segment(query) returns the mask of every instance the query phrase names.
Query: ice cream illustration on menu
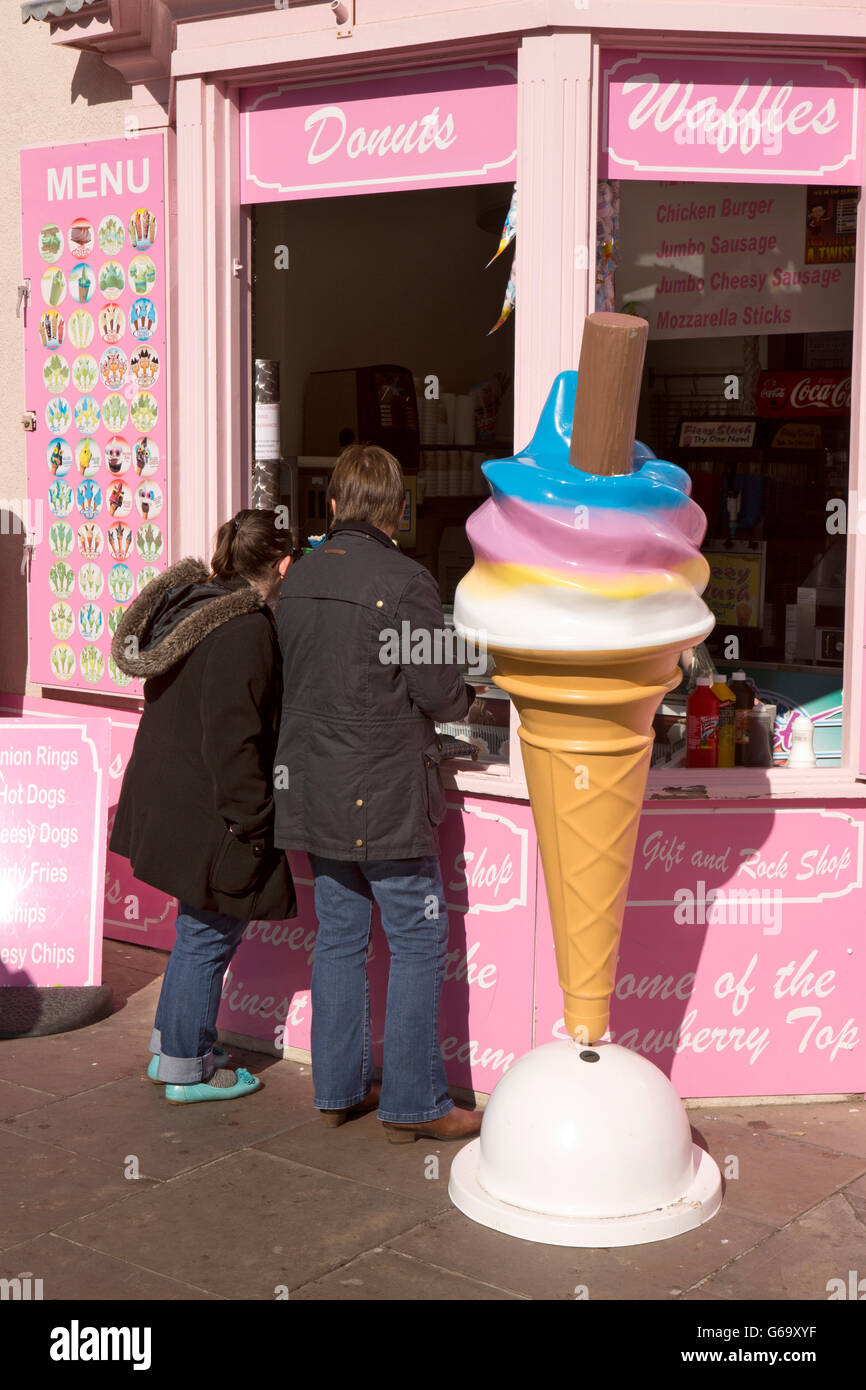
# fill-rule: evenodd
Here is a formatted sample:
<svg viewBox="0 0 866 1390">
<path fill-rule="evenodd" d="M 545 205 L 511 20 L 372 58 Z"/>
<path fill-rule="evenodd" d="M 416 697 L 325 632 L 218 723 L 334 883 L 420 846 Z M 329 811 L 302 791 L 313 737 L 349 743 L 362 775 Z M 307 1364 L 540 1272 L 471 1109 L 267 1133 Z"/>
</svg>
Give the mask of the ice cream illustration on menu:
<svg viewBox="0 0 866 1390">
<path fill-rule="evenodd" d="M 148 209 L 140 208 L 135 210 L 130 218 L 128 229 L 130 243 L 137 251 L 147 250 L 155 243 L 157 232 L 157 219 Z"/>
<path fill-rule="evenodd" d="M 496 682 L 510 694 L 521 718 L 521 747 L 549 899 L 567 1032 L 585 1041 L 600 1041 L 607 1029 L 621 923 L 652 747 L 652 721 L 664 693 L 679 683 L 678 654 L 710 633 L 715 619 L 700 597 L 710 573 L 699 549 L 707 523 L 691 498 L 689 476 L 677 466 L 651 458 L 635 466 L 633 436 L 612 450 L 608 427 L 596 420 L 571 439 L 577 375 L 563 372 L 553 385 L 533 440 L 522 454 L 483 465 L 493 495 L 466 523 L 476 562 L 456 589 L 454 624 L 465 637 L 486 644 L 496 661 Z M 587 320 L 585 335 L 632 331 L 645 337 L 645 324 L 625 316 L 601 314 Z M 596 341 L 591 364 L 603 372 L 606 352 Z M 606 393 L 587 389 L 585 403 Z M 604 451 L 592 448 L 601 435 Z"/>
</svg>

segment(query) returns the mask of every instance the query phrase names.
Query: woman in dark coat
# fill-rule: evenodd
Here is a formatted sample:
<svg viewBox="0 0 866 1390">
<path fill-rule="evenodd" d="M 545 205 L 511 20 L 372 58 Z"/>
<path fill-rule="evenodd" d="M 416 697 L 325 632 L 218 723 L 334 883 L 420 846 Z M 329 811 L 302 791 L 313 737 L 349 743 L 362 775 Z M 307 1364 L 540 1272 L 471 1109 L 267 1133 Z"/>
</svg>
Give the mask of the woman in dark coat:
<svg viewBox="0 0 866 1390">
<path fill-rule="evenodd" d="M 289 563 L 287 531 L 276 528 L 275 512 L 244 510 L 220 528 L 210 571 L 197 559 L 182 560 L 152 581 L 125 612 L 111 647 L 119 668 L 144 681 L 145 707 L 124 779 L 110 842 L 111 851 L 127 856 L 137 878 L 178 898 L 177 940 L 166 969 L 152 1037 L 149 1077 L 166 1085 L 167 1100 L 180 1102 L 229 1099 L 255 1091 L 261 1083 L 243 1069 L 225 1069 L 226 1053 L 214 1046 L 223 977 L 250 919 L 280 920 L 297 915 L 294 889 L 285 854 L 273 846 L 273 772 L 281 705 L 281 660 L 271 608 Z"/>
</svg>

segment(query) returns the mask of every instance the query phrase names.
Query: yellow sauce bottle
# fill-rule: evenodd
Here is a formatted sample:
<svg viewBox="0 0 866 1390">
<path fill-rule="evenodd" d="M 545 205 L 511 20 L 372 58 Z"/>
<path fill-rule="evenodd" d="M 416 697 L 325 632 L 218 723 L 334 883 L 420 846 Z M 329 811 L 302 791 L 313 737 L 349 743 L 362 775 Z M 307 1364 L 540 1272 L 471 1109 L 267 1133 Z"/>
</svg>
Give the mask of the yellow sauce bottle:
<svg viewBox="0 0 866 1390">
<path fill-rule="evenodd" d="M 735 767 L 735 694 L 724 681 L 720 681 L 712 686 L 713 692 L 720 701 L 718 743 L 718 767 Z"/>
</svg>

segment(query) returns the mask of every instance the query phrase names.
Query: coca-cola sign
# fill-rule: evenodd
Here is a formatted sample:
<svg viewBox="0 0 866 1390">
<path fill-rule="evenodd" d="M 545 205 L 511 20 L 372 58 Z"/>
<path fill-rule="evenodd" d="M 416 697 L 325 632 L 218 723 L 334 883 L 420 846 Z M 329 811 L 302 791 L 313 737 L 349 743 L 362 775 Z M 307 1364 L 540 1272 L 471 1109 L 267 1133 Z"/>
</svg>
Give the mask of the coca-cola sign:
<svg viewBox="0 0 866 1390">
<path fill-rule="evenodd" d="M 821 418 L 849 416 L 851 407 L 851 376 L 850 372 L 825 370 L 821 371 L 800 371 L 762 372 L 759 378 L 757 397 L 757 413 L 766 417 L 794 415 L 800 418 L 811 417 Z"/>
<path fill-rule="evenodd" d="M 861 183 L 860 129 L 864 66 L 860 59 L 830 57 L 823 59 L 609 51 L 602 54 L 603 102 L 599 172 L 605 178 L 737 181 L 745 183 L 812 183 L 831 179 L 835 183 Z"/>
</svg>

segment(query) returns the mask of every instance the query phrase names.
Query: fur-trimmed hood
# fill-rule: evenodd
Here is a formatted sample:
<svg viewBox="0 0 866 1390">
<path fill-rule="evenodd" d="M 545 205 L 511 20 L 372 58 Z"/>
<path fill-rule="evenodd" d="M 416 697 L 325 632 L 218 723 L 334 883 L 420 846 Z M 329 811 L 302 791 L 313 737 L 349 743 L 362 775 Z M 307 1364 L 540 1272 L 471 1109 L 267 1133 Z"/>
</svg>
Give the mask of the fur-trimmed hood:
<svg viewBox="0 0 866 1390">
<path fill-rule="evenodd" d="M 129 675 L 142 680 L 165 673 L 183 659 L 210 633 L 233 618 L 268 608 L 264 596 L 246 581 L 213 580 L 208 569 L 200 559 L 187 558 L 170 567 L 151 581 L 125 612 L 112 642 L 112 655 L 118 667 Z"/>
</svg>

